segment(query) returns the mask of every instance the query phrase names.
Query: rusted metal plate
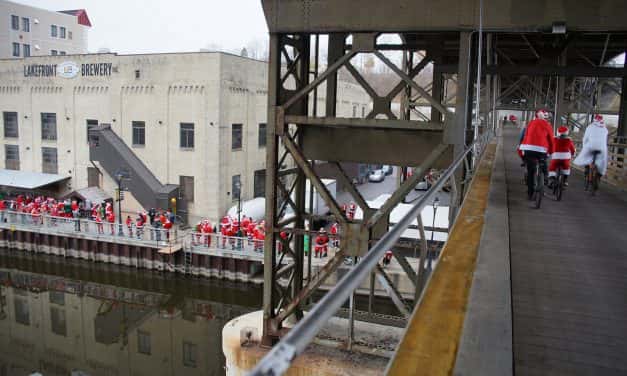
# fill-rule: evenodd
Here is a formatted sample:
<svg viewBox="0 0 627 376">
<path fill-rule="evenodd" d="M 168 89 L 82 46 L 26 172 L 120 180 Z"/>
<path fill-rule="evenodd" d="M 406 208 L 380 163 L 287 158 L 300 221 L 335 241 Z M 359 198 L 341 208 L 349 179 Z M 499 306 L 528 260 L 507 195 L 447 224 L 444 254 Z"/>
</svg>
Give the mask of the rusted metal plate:
<svg viewBox="0 0 627 376">
<path fill-rule="evenodd" d="M 473 30 L 478 28 L 478 18 L 479 0 L 328 0 L 306 1 L 282 0 L 261 0 L 270 32 L 319 32 L 384 31 L 391 32 L 414 31 Z M 515 0 L 483 0 L 483 27 L 487 29 L 507 31 L 536 31 L 549 30 L 553 22 L 560 21 L 565 22 L 569 30 L 604 31 L 625 30 L 624 16 L 627 12 L 627 2 L 620 0 L 601 0 L 591 1 L 569 0 L 530 0 L 523 2 Z"/>
<path fill-rule="evenodd" d="M 361 223 L 348 223 L 345 225 L 346 231 L 344 236 L 342 239 L 343 244 L 343 248 L 347 256 L 362 256 L 366 253 L 368 249 L 369 237 L 369 233 L 368 229 L 364 227 Z"/>
<path fill-rule="evenodd" d="M 379 164 L 386 164 L 398 166 L 419 166 L 427 156 L 442 140 L 442 132 L 434 131 L 410 130 L 347 129 L 312 126 L 302 128 L 304 134 L 303 141 L 303 151 L 307 159 L 341 162 L 357 162 Z M 442 156 L 436 164 L 435 168 L 447 168 L 452 162 L 452 152 L 450 151 Z"/>
</svg>

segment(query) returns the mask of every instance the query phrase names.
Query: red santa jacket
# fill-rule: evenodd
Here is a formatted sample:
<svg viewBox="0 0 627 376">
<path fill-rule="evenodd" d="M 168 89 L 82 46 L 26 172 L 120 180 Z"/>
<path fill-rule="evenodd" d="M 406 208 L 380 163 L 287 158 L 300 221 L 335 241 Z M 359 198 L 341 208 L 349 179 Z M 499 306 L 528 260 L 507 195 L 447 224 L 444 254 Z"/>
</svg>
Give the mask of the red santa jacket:
<svg viewBox="0 0 627 376">
<path fill-rule="evenodd" d="M 538 119 L 533 119 L 528 125 L 522 142 L 519 149 L 525 151 L 532 151 L 550 154 L 553 154 L 553 131 L 550 124 L 546 120 Z"/>
<path fill-rule="evenodd" d="M 554 150 L 551 155 L 551 159 L 556 160 L 570 160 L 575 153 L 575 148 L 573 143 L 570 138 L 566 138 L 554 137 Z"/>
<path fill-rule="evenodd" d="M 322 245 L 322 246 L 326 245 L 329 241 L 329 238 L 327 234 L 325 233 L 320 233 L 316 236 L 315 241 L 315 243 L 318 245 Z"/>
</svg>

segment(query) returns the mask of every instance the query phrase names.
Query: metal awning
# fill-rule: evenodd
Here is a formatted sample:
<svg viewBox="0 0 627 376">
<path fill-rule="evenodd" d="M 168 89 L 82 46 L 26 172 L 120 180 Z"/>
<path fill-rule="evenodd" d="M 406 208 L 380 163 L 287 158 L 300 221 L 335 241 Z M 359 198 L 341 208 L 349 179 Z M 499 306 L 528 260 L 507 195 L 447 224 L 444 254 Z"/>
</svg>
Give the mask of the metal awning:
<svg viewBox="0 0 627 376">
<path fill-rule="evenodd" d="M 39 188 L 68 179 L 70 177 L 54 174 L 41 173 L 35 172 L 0 169 L 0 186 L 24 189 L 35 189 Z"/>
<path fill-rule="evenodd" d="M 103 190 L 97 187 L 88 187 L 86 188 L 78 189 L 69 194 L 68 197 L 77 197 L 84 201 L 88 200 L 93 203 L 100 203 L 112 200 L 112 196 Z"/>
</svg>

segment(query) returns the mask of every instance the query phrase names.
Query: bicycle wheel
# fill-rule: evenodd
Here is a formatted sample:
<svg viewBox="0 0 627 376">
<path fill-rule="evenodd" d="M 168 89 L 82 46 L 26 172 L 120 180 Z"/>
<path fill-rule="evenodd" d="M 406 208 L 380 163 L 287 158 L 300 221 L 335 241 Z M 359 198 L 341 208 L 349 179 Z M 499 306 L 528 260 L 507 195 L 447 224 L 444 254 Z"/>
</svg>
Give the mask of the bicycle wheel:
<svg viewBox="0 0 627 376">
<path fill-rule="evenodd" d="M 538 209 L 540 208 L 543 196 L 544 183 L 543 180 L 543 175 L 539 167 L 537 167 L 535 177 L 535 208 Z"/>
<path fill-rule="evenodd" d="M 560 173 L 558 176 L 558 181 L 557 179 L 555 190 L 555 194 L 557 201 L 561 201 L 563 192 L 564 182 L 564 176 Z"/>
<path fill-rule="evenodd" d="M 593 173 L 592 176 L 592 195 L 595 195 L 597 190 L 598 190 L 600 181 L 600 176 L 595 168 Z"/>
</svg>

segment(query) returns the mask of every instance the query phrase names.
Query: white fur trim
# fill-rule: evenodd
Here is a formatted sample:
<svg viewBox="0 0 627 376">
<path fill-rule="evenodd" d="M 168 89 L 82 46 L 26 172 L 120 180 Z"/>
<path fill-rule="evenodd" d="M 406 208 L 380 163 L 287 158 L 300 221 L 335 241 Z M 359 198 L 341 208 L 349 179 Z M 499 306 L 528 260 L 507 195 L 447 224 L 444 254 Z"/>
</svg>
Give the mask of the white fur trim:
<svg viewBox="0 0 627 376">
<path fill-rule="evenodd" d="M 547 148 L 545 147 L 534 145 L 525 144 L 521 144 L 519 148 L 521 150 L 533 151 L 545 153 L 547 152 Z"/>
<path fill-rule="evenodd" d="M 561 174 L 564 175 L 569 176 L 571 171 L 570 169 L 566 170 L 561 170 Z M 549 171 L 548 176 L 551 177 L 556 177 L 557 175 L 557 171 Z"/>
<path fill-rule="evenodd" d="M 567 160 L 571 159 L 572 156 L 570 152 L 553 152 L 551 156 L 552 159 L 565 160 Z"/>
</svg>

